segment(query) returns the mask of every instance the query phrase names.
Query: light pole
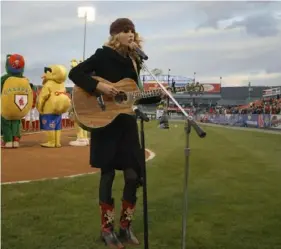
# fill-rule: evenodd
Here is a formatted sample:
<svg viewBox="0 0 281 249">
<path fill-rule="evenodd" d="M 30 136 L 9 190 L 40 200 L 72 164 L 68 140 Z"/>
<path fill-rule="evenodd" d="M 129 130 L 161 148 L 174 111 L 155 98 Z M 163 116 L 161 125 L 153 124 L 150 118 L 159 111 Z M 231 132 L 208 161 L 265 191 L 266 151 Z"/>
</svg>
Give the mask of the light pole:
<svg viewBox="0 0 281 249">
<path fill-rule="evenodd" d="M 194 72 L 194 81 L 193 82 L 195 87 L 196 81 L 196 72 Z M 195 106 L 195 99 L 193 96 L 192 101 L 192 105 Z"/>
<path fill-rule="evenodd" d="M 83 18 L 84 20 L 84 37 L 83 54 L 83 61 L 85 60 L 85 56 L 86 42 L 86 36 L 87 22 L 93 22 L 95 19 L 95 8 L 90 6 L 86 7 L 78 7 L 78 18 Z"/>
<path fill-rule="evenodd" d="M 170 73 L 171 69 L 168 69 L 168 86 L 170 86 L 169 81 L 170 77 Z"/>
<path fill-rule="evenodd" d="M 248 82 L 248 94 L 249 104 L 251 101 L 251 93 L 253 90 L 253 88 L 251 86 L 251 82 Z"/>
</svg>

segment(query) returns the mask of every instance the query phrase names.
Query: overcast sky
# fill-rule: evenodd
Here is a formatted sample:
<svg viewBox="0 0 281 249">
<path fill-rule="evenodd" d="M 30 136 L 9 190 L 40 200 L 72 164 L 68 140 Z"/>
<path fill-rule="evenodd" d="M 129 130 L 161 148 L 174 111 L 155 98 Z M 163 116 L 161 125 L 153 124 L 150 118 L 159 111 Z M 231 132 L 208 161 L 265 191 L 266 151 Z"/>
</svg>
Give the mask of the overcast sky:
<svg viewBox="0 0 281 249">
<path fill-rule="evenodd" d="M 144 39 L 144 49 L 149 57 L 147 64 L 150 69 L 161 68 L 166 75 L 170 67 L 172 75 L 180 75 L 192 78 L 195 71 L 196 77 L 200 82 L 217 83 L 221 75 L 223 86 L 244 85 L 251 81 L 252 85 L 281 85 L 281 2 L 154 2 L 93 2 L 74 1 L 53 2 L 49 1 L 23 2 L 8 1 L 2 2 L 1 15 L 2 26 L 1 51 L 1 63 L 2 75 L 5 58 L 7 53 L 20 53 L 26 58 L 26 75 L 35 84 L 41 84 L 40 77 L 43 71 L 43 67 L 52 64 L 64 64 L 69 70 L 71 58 L 82 59 L 83 51 L 83 37 L 84 27 L 83 20 L 77 18 L 77 6 L 94 6 L 96 10 L 96 20 L 92 23 L 88 23 L 86 49 L 86 57 L 88 57 L 109 38 L 109 24 L 119 17 L 127 17 L 133 19 L 137 30 Z"/>
</svg>

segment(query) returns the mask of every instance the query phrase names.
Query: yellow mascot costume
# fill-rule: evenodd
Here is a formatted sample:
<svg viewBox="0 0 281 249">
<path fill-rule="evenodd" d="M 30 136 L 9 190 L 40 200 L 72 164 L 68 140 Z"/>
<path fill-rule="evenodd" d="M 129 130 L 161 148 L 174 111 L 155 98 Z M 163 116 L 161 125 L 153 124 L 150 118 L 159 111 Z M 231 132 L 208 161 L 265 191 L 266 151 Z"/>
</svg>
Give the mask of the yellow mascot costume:
<svg viewBox="0 0 281 249">
<path fill-rule="evenodd" d="M 62 114 L 68 110 L 71 105 L 71 99 L 66 95 L 65 82 L 67 75 L 67 71 L 65 67 L 61 65 L 53 65 L 44 68 L 44 73 L 42 77 L 43 81 L 43 86 L 40 93 L 38 97 L 37 108 L 41 116 L 40 121 L 41 125 L 41 129 L 46 131 L 47 135 L 47 142 L 40 145 L 43 147 L 50 148 L 61 147 L 61 140 L 62 118 Z"/>
<path fill-rule="evenodd" d="M 69 145 L 74 146 L 85 146 L 89 145 L 88 133 L 87 131 L 82 129 L 75 121 L 75 116 L 72 109 L 70 111 L 70 115 L 71 117 L 74 121 L 74 127 L 75 125 L 77 139 L 75 141 L 71 141 L 69 144 Z M 72 68 L 78 65 L 78 64 L 77 60 L 73 59 L 71 62 L 71 68 Z"/>
</svg>

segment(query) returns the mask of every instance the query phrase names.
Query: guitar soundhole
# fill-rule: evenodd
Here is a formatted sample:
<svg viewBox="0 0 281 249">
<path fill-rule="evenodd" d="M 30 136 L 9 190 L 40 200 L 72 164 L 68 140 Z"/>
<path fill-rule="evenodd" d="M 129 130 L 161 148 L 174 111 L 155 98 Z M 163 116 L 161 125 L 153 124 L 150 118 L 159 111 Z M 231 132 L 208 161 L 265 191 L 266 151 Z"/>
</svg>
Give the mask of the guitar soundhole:
<svg viewBox="0 0 281 249">
<path fill-rule="evenodd" d="M 116 102 L 121 104 L 123 102 L 127 101 L 127 96 L 125 92 L 120 92 L 115 96 L 115 100 Z"/>
</svg>

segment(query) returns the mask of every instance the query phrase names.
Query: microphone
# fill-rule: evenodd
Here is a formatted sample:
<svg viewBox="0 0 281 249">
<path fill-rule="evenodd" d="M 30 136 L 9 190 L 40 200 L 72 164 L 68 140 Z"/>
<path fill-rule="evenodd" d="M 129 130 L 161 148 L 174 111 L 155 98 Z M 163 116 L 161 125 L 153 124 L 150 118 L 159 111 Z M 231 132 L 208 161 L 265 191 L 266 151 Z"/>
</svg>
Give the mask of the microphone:
<svg viewBox="0 0 281 249">
<path fill-rule="evenodd" d="M 139 110 L 137 106 L 133 106 L 132 110 L 133 108 L 133 111 L 137 114 L 135 115 L 139 117 L 146 122 L 150 121 L 149 120 L 149 119 L 146 114 Z"/>
<path fill-rule="evenodd" d="M 136 47 L 135 50 L 137 53 L 141 58 L 141 59 L 146 60 L 148 59 L 148 57 L 140 48 Z"/>
</svg>

